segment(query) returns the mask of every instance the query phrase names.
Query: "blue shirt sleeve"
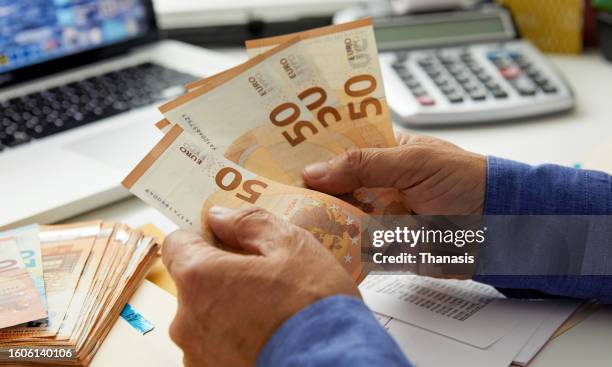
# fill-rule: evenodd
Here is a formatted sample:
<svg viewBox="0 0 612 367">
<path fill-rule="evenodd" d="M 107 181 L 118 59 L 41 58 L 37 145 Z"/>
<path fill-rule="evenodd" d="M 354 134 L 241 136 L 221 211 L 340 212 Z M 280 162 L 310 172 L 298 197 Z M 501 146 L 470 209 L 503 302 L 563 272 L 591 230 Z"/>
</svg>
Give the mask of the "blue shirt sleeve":
<svg viewBox="0 0 612 367">
<path fill-rule="evenodd" d="M 545 165 L 533 166 L 509 160 L 488 156 L 487 182 L 484 215 L 612 215 L 612 178 L 608 174 L 596 171 L 576 169 L 549 164 Z"/>
<path fill-rule="evenodd" d="M 487 186 L 484 215 L 612 215 L 612 177 L 603 172 L 575 169 L 553 165 L 532 166 L 521 163 L 494 157 L 488 157 Z M 594 298 L 604 303 L 612 303 L 612 276 L 608 274 L 595 275 L 549 275 L 545 276 L 531 275 L 487 275 L 477 274 L 473 279 L 494 286 L 508 296 L 525 298 L 546 296 L 550 295 L 583 299 Z M 602 247 L 587 241 L 574 244 L 577 246 L 585 246 L 584 252 L 593 257 L 593 262 L 612 257 L 612 246 Z M 529 253 L 499 248 L 485 253 L 494 254 L 506 251 L 507 256 L 523 256 L 528 263 Z M 603 226 L 593 226 L 592 230 L 601 232 L 610 230 L 606 220 L 602 220 Z M 596 238 L 602 236 L 592 235 L 584 238 Z M 512 246 L 509 240 L 503 245 Z M 513 259 L 519 263 L 522 259 Z M 554 251 L 549 251 L 554 257 Z M 489 259 L 481 259 L 485 262 Z"/>
<path fill-rule="evenodd" d="M 291 366 L 308 367 L 330 366 L 339 367 L 385 366 L 390 367 L 410 367 L 410 364 L 396 343 L 378 322 L 362 301 L 356 298 L 342 295 L 338 295 L 325 298 L 309 306 L 291 317 L 273 335 L 261 351 L 257 363 L 257 367 L 287 367 Z"/>
</svg>

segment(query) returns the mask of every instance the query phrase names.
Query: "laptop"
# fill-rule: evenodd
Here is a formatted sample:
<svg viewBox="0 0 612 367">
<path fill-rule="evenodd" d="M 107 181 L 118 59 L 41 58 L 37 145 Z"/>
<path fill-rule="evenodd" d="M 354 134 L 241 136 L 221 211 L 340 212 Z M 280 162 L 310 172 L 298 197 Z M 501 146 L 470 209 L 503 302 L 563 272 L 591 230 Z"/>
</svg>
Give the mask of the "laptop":
<svg viewBox="0 0 612 367">
<path fill-rule="evenodd" d="M 199 77 L 213 74 L 231 66 L 232 60 L 210 51 L 171 40 L 160 41 L 151 0 L 31 0 L 9 1 L 0 0 L 0 229 L 30 222 L 48 223 L 57 221 L 123 198 L 130 194 L 119 185 L 121 180 L 161 137 L 153 125 L 161 116 L 155 107 L 183 91 L 182 85 Z"/>
</svg>

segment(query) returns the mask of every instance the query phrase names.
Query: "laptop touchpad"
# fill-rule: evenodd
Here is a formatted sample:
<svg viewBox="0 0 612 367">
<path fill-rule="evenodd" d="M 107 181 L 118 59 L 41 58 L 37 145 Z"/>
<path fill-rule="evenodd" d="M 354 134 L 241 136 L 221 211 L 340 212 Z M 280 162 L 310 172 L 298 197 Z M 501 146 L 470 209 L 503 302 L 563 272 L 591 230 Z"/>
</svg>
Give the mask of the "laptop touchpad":
<svg viewBox="0 0 612 367">
<path fill-rule="evenodd" d="M 128 173 L 152 148 L 162 137 L 162 133 L 154 127 L 151 119 L 146 119 L 146 122 L 140 119 L 135 119 L 131 121 L 123 124 L 115 129 L 107 129 L 67 144 L 66 147 L 71 150 L 88 157 L 96 160 L 108 166 Z"/>
</svg>

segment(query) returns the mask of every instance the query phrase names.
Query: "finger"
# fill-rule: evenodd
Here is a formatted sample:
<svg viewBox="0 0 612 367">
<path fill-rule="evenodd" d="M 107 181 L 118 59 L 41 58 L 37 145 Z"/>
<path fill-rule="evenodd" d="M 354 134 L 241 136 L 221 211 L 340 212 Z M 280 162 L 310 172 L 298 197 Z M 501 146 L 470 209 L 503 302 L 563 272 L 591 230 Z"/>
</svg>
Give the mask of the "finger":
<svg viewBox="0 0 612 367">
<path fill-rule="evenodd" d="M 413 136 L 407 132 L 401 131 L 403 132 L 395 132 L 394 134 L 397 145 L 403 145 L 408 144 L 411 140 Z"/>
<path fill-rule="evenodd" d="M 453 144 L 447 141 L 430 136 L 418 135 L 411 134 L 407 132 L 403 131 L 401 132 L 395 132 L 395 139 L 398 146 L 407 145 L 422 145 L 435 146 L 456 149 L 461 149 Z"/>
<path fill-rule="evenodd" d="M 173 278 L 179 270 L 190 267 L 197 258 L 198 261 L 205 257 L 214 257 L 224 253 L 223 251 L 213 245 L 198 234 L 192 232 L 181 230 L 174 232 L 165 238 L 162 250 L 162 260 L 168 271 Z"/>
<path fill-rule="evenodd" d="M 221 207 L 212 207 L 208 213 L 208 224 L 217 237 L 224 243 L 234 247 L 241 248 L 253 254 L 268 255 L 290 242 L 284 240 L 289 236 L 291 224 L 260 208 L 253 208 L 242 210 L 233 210 Z"/>
<path fill-rule="evenodd" d="M 405 145 L 391 148 L 375 149 L 365 149 L 349 151 L 327 162 L 316 163 L 305 168 L 303 175 L 305 183 L 311 188 L 334 195 L 339 194 L 350 193 L 361 187 L 394 187 L 399 188 L 406 183 L 403 179 L 420 164 L 416 158 L 420 146 Z"/>
</svg>

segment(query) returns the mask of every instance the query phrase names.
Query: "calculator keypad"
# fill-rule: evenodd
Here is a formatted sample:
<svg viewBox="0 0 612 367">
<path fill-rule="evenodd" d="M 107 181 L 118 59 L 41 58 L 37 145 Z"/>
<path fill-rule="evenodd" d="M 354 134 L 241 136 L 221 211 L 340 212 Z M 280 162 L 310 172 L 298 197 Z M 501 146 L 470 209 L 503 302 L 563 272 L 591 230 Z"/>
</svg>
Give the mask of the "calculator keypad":
<svg viewBox="0 0 612 367">
<path fill-rule="evenodd" d="M 434 98 L 425 90 L 423 86 L 416 78 L 413 73 L 408 70 L 405 63 L 405 59 L 398 57 L 398 59 L 392 66 L 398 75 L 411 92 L 415 98 L 421 105 L 426 106 L 433 106 L 436 102 Z"/>
<path fill-rule="evenodd" d="M 557 87 L 543 74 L 520 52 L 499 49 L 487 52 L 486 57 L 495 67 L 502 78 L 508 82 L 505 86 L 500 85 L 487 69 L 468 50 L 451 53 L 439 51 L 418 55 L 416 61 L 419 67 L 451 104 L 459 104 L 469 100 L 478 103 L 489 100 L 500 100 L 508 98 L 507 85 L 511 86 L 521 97 L 528 98 L 535 96 L 539 93 L 549 94 L 558 92 Z M 407 62 L 408 56 L 407 52 L 396 53 L 396 61 L 392 65 L 395 71 L 413 95 L 418 103 L 423 106 L 436 106 L 436 101 L 410 69 Z"/>
<path fill-rule="evenodd" d="M 497 67 L 500 73 L 515 89 L 521 96 L 534 96 L 540 91 L 546 94 L 554 93 L 558 92 L 556 86 L 537 69 L 524 55 L 519 52 L 513 51 L 492 51 L 487 54 L 488 59 Z"/>
</svg>

